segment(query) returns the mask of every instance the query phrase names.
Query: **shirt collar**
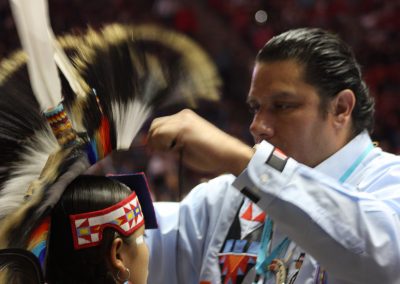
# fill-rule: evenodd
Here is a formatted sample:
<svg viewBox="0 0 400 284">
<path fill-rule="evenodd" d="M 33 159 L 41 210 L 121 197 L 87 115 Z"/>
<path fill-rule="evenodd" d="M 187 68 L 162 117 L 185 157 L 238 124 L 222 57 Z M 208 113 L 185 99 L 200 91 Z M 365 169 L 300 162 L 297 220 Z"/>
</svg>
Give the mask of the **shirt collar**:
<svg viewBox="0 0 400 284">
<path fill-rule="evenodd" d="M 337 180 L 339 180 L 344 175 L 347 170 L 353 166 L 355 161 L 364 155 L 365 151 L 372 145 L 372 141 L 367 131 L 363 131 L 342 148 L 330 157 L 314 168 L 319 171 Z"/>
</svg>

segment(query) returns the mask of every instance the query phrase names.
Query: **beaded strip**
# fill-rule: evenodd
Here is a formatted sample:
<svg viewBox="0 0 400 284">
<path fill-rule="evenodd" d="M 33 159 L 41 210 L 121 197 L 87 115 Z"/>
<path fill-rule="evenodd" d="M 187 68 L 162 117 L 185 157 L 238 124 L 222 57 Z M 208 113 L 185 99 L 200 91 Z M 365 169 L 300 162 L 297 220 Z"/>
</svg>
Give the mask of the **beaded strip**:
<svg viewBox="0 0 400 284">
<path fill-rule="evenodd" d="M 53 108 L 43 113 L 45 116 L 60 146 L 67 146 L 71 144 L 75 143 L 77 136 L 75 131 L 72 127 L 72 123 L 71 123 L 65 110 L 62 103 Z"/>
</svg>

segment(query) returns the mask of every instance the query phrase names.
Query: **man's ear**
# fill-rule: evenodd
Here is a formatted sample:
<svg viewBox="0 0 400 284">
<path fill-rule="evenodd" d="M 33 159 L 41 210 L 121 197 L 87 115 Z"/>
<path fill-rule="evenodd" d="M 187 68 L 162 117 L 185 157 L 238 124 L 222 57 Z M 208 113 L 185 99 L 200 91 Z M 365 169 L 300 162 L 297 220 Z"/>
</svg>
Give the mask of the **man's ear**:
<svg viewBox="0 0 400 284">
<path fill-rule="evenodd" d="M 110 262 L 112 268 L 119 271 L 124 271 L 125 269 L 125 267 L 121 253 L 123 245 L 123 242 L 121 238 L 118 237 L 114 239 L 111 245 L 111 249 L 109 253 L 110 259 L 109 258 Z"/>
<path fill-rule="evenodd" d="M 356 100 L 355 95 L 352 90 L 346 89 L 339 92 L 336 96 L 332 102 L 332 111 L 334 118 L 334 122 L 335 126 L 339 129 L 351 124 L 352 112 L 355 106 Z"/>
</svg>

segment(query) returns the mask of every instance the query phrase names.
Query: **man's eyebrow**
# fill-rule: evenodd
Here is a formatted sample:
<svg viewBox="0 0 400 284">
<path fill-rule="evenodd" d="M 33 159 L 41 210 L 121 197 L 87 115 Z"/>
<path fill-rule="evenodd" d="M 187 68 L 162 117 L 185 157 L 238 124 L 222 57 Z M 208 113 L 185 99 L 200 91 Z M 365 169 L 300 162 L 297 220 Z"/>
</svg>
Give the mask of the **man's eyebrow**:
<svg viewBox="0 0 400 284">
<path fill-rule="evenodd" d="M 296 98 L 296 94 L 295 96 L 293 93 L 286 91 L 279 91 L 272 93 L 268 98 L 269 100 L 284 99 Z M 247 96 L 246 103 L 249 104 L 254 103 L 258 101 L 258 100 L 251 96 L 249 96 L 248 98 Z"/>
<path fill-rule="evenodd" d="M 279 99 L 292 98 L 296 97 L 293 93 L 286 91 L 280 91 L 275 93 L 274 92 L 271 96 L 271 99 Z"/>
</svg>

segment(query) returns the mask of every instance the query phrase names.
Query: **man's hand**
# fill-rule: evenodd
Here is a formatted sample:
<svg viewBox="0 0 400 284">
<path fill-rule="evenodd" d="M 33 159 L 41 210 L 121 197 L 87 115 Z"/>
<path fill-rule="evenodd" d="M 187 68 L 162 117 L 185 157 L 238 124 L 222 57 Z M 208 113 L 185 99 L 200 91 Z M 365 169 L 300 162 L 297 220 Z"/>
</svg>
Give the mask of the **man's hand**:
<svg viewBox="0 0 400 284">
<path fill-rule="evenodd" d="M 235 138 L 222 131 L 190 110 L 186 109 L 176 114 L 154 119 L 150 127 L 148 138 L 148 144 L 153 150 L 160 151 L 168 151 L 183 152 L 183 160 L 185 164 L 195 170 L 214 174 L 231 173 L 237 175 L 246 167 L 253 154 L 252 148 Z"/>
</svg>

